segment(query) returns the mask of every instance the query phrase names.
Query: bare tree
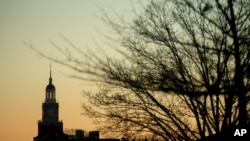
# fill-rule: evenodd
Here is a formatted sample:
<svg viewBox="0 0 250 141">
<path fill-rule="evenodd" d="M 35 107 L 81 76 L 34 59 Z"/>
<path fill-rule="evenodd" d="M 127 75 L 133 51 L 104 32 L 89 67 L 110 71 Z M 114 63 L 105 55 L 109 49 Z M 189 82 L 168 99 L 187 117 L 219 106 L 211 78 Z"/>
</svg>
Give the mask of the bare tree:
<svg viewBox="0 0 250 141">
<path fill-rule="evenodd" d="M 57 48 L 61 53 L 65 55 L 65 60 L 58 60 L 42 54 L 40 54 L 54 61 L 69 67 L 83 74 L 89 74 L 87 78 L 79 76 L 74 76 L 78 78 L 101 82 L 102 86 L 99 93 L 85 93 L 85 97 L 89 100 L 88 104 L 83 105 L 84 113 L 93 118 L 101 123 L 105 123 L 103 127 L 104 131 L 111 132 L 118 132 L 125 136 L 128 135 L 134 136 L 140 133 L 149 133 L 158 138 L 175 141 L 183 140 L 187 141 L 205 139 L 209 136 L 221 140 L 236 127 L 244 127 L 249 126 L 250 108 L 249 98 L 250 92 L 250 51 L 249 47 L 250 43 L 250 0 L 160 0 L 158 1 L 152 1 L 144 10 L 143 14 L 138 14 L 135 20 L 129 25 L 113 21 L 109 16 L 104 16 L 105 20 L 117 34 L 121 38 L 115 43 L 119 43 L 124 48 L 116 48 L 117 52 L 124 56 L 123 58 L 115 59 L 108 56 L 99 56 L 93 52 L 87 53 L 76 47 L 63 37 L 68 44 L 76 51 L 85 57 L 82 59 L 78 59 L 65 49 Z"/>
</svg>

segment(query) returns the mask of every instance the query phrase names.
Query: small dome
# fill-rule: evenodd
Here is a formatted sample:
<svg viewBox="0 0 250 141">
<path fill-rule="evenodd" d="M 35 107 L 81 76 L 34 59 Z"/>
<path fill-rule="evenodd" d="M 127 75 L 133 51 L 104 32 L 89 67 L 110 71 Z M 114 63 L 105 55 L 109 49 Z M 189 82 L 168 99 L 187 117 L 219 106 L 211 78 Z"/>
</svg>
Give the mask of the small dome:
<svg viewBox="0 0 250 141">
<path fill-rule="evenodd" d="M 46 88 L 46 90 L 55 90 L 55 86 L 52 84 L 48 84 Z"/>
</svg>

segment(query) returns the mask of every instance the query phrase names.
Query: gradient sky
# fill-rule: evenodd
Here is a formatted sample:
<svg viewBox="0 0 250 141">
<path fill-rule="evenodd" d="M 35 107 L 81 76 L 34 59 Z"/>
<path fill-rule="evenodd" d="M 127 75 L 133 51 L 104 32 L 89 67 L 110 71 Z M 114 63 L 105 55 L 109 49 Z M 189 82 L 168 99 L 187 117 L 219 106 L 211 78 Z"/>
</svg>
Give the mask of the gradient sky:
<svg viewBox="0 0 250 141">
<path fill-rule="evenodd" d="M 99 42 L 102 38 L 95 28 L 97 28 L 105 31 L 105 26 L 96 15 L 101 15 L 99 7 L 110 10 L 111 7 L 120 13 L 127 13 L 131 7 L 131 0 L 0 0 L 0 67 L 1 65 L 0 74 L 0 141 L 31 141 L 37 134 L 37 121 L 41 119 L 42 115 L 42 103 L 45 97 L 45 88 L 48 83 L 49 75 L 49 66 L 50 62 L 36 54 L 31 49 L 24 45 L 24 42 L 30 42 L 40 50 L 49 55 L 60 58 L 60 54 L 54 50 L 49 42 L 50 40 L 60 45 L 66 45 L 59 35 L 61 34 L 67 37 L 76 45 L 84 48 L 94 46 L 93 38 Z M 59 118 L 63 120 L 64 124 L 64 128 L 78 128 L 90 131 L 95 130 L 96 126 L 88 118 L 81 114 L 81 103 L 85 102 L 81 93 L 82 90 L 93 90 L 95 86 L 86 82 L 66 77 L 64 74 L 73 74 L 71 70 L 52 62 L 52 74 L 53 82 L 56 88 L 56 98 L 59 103 Z"/>
</svg>

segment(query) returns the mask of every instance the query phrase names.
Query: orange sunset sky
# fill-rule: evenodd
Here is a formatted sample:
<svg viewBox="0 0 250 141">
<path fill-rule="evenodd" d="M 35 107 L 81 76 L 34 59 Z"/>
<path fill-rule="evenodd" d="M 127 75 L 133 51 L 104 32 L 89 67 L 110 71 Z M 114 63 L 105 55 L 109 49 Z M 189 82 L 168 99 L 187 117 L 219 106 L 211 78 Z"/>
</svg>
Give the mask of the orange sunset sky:
<svg viewBox="0 0 250 141">
<path fill-rule="evenodd" d="M 62 46 L 67 45 L 59 35 L 61 34 L 65 36 L 77 46 L 83 48 L 95 46 L 93 39 L 98 42 L 101 42 L 105 39 L 97 32 L 96 28 L 105 32 L 106 27 L 97 16 L 101 14 L 100 7 L 107 10 L 108 14 L 113 9 L 119 13 L 123 13 L 128 14 L 132 11 L 130 6 L 138 2 L 130 0 L 0 0 L 0 67 L 0 124 L 0 141 L 32 141 L 33 137 L 37 135 L 37 121 L 41 119 L 42 115 L 42 103 L 45 97 L 45 88 L 49 80 L 49 67 L 50 61 L 41 57 L 24 44 L 24 42 L 31 42 L 35 47 L 51 56 L 61 58 L 60 54 L 54 50 L 49 41 L 51 41 Z M 81 103 L 86 102 L 81 93 L 82 90 L 96 90 L 95 85 L 90 83 L 66 77 L 74 72 L 67 68 L 58 64 L 52 62 L 52 73 L 53 83 L 56 88 L 56 98 L 59 103 L 59 119 L 63 120 L 64 128 L 80 128 L 88 131 L 96 129 L 96 125 L 92 124 L 92 120 L 81 114 Z M 104 45 L 101 47 L 105 50 L 106 46 Z"/>
</svg>

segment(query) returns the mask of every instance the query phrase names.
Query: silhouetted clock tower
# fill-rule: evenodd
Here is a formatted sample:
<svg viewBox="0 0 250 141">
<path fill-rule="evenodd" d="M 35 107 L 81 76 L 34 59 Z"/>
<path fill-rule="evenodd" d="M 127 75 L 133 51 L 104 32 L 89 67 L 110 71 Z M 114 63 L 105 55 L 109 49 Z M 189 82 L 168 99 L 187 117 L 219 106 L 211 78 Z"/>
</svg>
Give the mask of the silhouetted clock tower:
<svg viewBox="0 0 250 141">
<path fill-rule="evenodd" d="M 51 68 L 50 67 L 50 72 L 49 83 L 46 87 L 45 94 L 45 100 L 42 105 L 42 120 L 39 120 L 38 123 L 38 134 L 35 138 L 34 136 L 34 141 L 68 141 L 68 137 L 67 135 L 63 133 L 63 124 L 60 120 L 59 122 L 59 106 L 57 102 L 56 101 L 56 91 L 55 87 L 52 82 L 51 72 Z"/>
</svg>

